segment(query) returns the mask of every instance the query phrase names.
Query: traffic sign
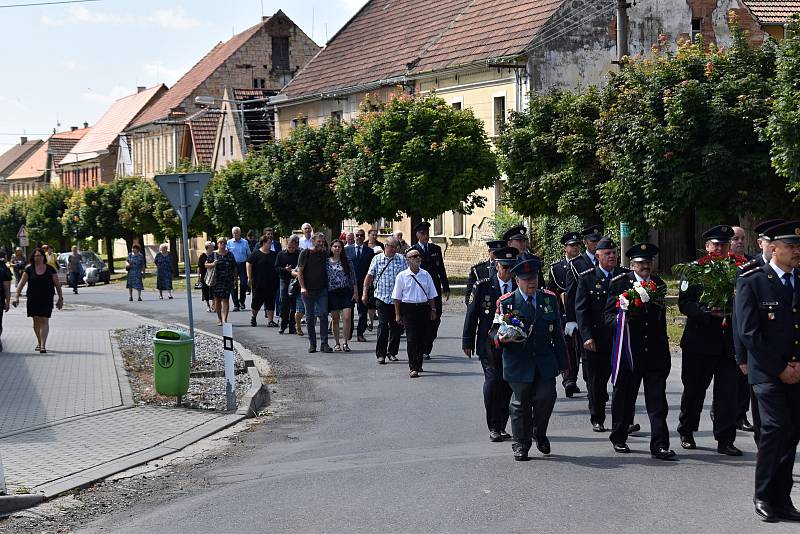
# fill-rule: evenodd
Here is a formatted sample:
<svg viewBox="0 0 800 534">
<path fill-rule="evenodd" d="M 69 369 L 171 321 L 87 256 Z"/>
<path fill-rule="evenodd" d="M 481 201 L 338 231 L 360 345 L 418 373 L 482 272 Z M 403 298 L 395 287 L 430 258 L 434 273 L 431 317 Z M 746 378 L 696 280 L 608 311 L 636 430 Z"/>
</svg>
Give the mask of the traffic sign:
<svg viewBox="0 0 800 534">
<path fill-rule="evenodd" d="M 203 193 L 211 178 L 211 173 L 188 173 L 186 174 L 178 174 L 158 175 L 154 178 L 160 189 L 165 195 L 173 208 L 179 216 L 183 217 L 184 213 L 181 198 L 181 185 L 185 185 L 185 205 L 188 219 L 187 224 L 191 219 L 199 204 Z"/>
<path fill-rule="evenodd" d="M 19 229 L 17 234 L 17 238 L 20 239 L 27 239 L 28 235 L 27 233 L 27 229 L 25 225 L 22 225 Z"/>
</svg>

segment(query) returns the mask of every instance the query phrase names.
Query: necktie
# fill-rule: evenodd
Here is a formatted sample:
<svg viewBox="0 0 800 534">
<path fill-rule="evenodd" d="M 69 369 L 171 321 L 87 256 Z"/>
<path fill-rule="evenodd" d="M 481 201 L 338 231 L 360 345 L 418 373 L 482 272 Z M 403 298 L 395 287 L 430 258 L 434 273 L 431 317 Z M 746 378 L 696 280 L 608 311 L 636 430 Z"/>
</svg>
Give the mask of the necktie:
<svg viewBox="0 0 800 534">
<path fill-rule="evenodd" d="M 361 250 L 361 246 L 357 246 L 356 262 L 357 261 L 358 261 L 360 257 Z"/>
<path fill-rule="evenodd" d="M 427 257 L 428 254 L 428 246 L 426 242 L 423 246 L 424 252 Z"/>
<path fill-rule="evenodd" d="M 507 283 L 503 283 L 502 288 L 502 294 L 504 294 L 508 293 L 508 285 Z"/>
<path fill-rule="evenodd" d="M 782 277 L 786 295 L 789 300 L 793 300 L 793 295 L 794 289 L 792 285 L 792 277 L 791 273 L 784 273 Z"/>
</svg>

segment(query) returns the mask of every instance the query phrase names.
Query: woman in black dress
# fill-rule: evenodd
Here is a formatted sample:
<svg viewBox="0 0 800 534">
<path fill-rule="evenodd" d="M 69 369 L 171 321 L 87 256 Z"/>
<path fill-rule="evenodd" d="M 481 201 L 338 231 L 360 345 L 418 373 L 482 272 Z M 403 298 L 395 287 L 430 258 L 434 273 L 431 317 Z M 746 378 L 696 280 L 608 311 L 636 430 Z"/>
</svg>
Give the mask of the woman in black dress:
<svg viewBox="0 0 800 534">
<path fill-rule="evenodd" d="M 206 284 L 205 279 L 207 271 L 206 263 L 213 252 L 214 248 L 214 243 L 208 240 L 205 244 L 205 252 L 201 253 L 198 259 L 198 274 L 201 286 L 202 294 L 202 299 L 206 304 L 207 308 L 207 312 L 211 313 L 215 312 L 211 305 L 213 297 L 212 294 L 212 288 Z"/>
<path fill-rule="evenodd" d="M 60 310 L 63 305 L 63 297 L 58 276 L 54 268 L 46 263 L 45 252 L 40 248 L 35 248 L 30 257 L 30 264 L 25 269 L 17 288 L 15 297 L 12 303 L 16 308 L 19 302 L 19 298 L 23 289 L 27 284 L 27 315 L 33 319 L 33 326 L 37 341 L 35 351 L 46 353 L 46 342 L 49 331 L 49 321 L 53 308 L 53 296 L 56 291 L 58 296 L 55 306 Z"/>
<path fill-rule="evenodd" d="M 237 266 L 236 261 L 232 253 L 227 250 L 227 239 L 221 236 L 217 241 L 217 250 L 211 254 L 206 263 L 208 269 L 214 268 L 216 272 L 216 282 L 212 289 L 212 293 L 214 298 L 214 304 L 218 319 L 217 325 L 220 326 L 228 320 L 229 304 L 229 298 L 234 282 L 234 277 L 237 273 Z"/>
</svg>

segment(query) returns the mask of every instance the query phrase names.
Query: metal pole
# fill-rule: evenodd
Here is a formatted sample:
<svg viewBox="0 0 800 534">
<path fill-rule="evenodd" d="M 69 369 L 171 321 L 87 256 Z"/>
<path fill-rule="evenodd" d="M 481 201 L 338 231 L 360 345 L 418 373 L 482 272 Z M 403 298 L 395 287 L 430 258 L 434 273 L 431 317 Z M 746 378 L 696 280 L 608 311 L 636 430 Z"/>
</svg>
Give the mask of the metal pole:
<svg viewBox="0 0 800 534">
<path fill-rule="evenodd" d="M 629 56 L 628 36 L 629 28 L 629 22 L 627 10 L 630 6 L 626 0 L 617 0 L 617 61 L 621 70 L 623 67 L 622 61 L 625 56 Z M 626 252 L 632 245 L 629 224 L 626 222 L 620 222 L 620 249 L 621 265 L 627 267 L 629 261 Z"/>
<path fill-rule="evenodd" d="M 186 176 L 181 174 L 178 177 L 180 200 L 180 213 L 183 248 L 185 269 L 188 313 L 190 331 L 190 335 L 192 339 L 192 365 L 194 366 L 196 362 L 194 336 L 195 338 L 194 329 L 193 318 L 191 278 L 191 263 L 189 255 L 188 232 L 188 210 L 186 184 Z"/>
<path fill-rule="evenodd" d="M 232 324 L 227 322 L 223 324 L 223 337 L 224 365 L 226 388 L 227 409 L 231 411 L 235 410 L 237 406 L 236 397 L 236 387 L 234 362 L 235 358 L 232 334 Z"/>
</svg>

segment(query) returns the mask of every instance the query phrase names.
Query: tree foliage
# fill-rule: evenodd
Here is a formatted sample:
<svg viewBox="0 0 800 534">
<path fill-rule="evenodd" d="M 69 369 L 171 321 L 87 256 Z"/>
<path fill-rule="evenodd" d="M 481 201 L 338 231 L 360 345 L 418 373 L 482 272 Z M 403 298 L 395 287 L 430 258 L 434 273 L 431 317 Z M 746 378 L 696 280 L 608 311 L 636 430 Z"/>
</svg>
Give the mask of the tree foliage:
<svg viewBox="0 0 800 534">
<path fill-rule="evenodd" d="M 233 226 L 239 226 L 245 229 L 261 229 L 268 225 L 269 216 L 256 190 L 255 181 L 267 171 L 264 165 L 264 157 L 259 153 L 249 155 L 242 161 L 233 161 L 228 164 L 213 177 L 203 196 L 203 204 L 204 214 L 210 221 L 215 231 L 223 235 L 228 235 Z"/>
<path fill-rule="evenodd" d="M 56 248 L 65 248 L 66 244 L 61 218 L 66 210 L 70 200 L 75 190 L 64 187 L 51 187 L 42 190 L 28 200 L 27 205 L 26 225 L 31 243 L 38 242 L 47 243 Z"/>
<path fill-rule="evenodd" d="M 373 221 L 381 217 L 394 220 L 405 214 L 414 217 L 429 219 L 449 210 L 467 213 L 485 204 L 485 199 L 475 193 L 481 189 L 491 187 L 498 177 L 497 163 L 482 122 L 475 117 L 470 109 L 457 110 L 435 95 L 429 94 L 421 97 L 395 96 L 386 104 L 378 104 L 367 99 L 362 106 L 362 114 L 356 121 L 351 154 L 342 160 L 337 174 L 335 190 L 341 204 L 348 206 L 351 216 L 361 222 Z"/>
<path fill-rule="evenodd" d="M 13 248 L 18 241 L 17 234 L 21 226 L 26 225 L 26 216 L 28 209 L 28 200 L 23 197 L 9 197 L 5 195 L 0 195 L 0 246 L 5 246 L 9 250 L 13 250 Z"/>
</svg>

